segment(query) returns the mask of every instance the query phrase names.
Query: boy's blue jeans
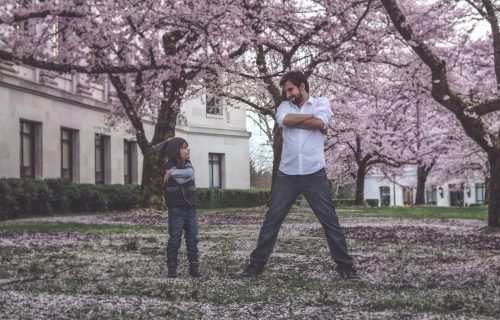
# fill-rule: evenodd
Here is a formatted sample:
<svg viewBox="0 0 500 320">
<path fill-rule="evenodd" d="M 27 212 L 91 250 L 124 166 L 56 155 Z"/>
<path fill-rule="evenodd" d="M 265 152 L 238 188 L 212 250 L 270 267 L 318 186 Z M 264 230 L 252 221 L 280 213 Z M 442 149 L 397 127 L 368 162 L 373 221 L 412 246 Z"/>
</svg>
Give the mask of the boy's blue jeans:
<svg viewBox="0 0 500 320">
<path fill-rule="evenodd" d="M 277 239 L 279 230 L 286 216 L 299 194 L 303 194 L 322 226 L 324 230 L 331 255 L 340 268 L 350 268 L 353 264 L 353 260 L 348 251 L 345 236 L 340 226 L 332 200 L 332 193 L 330 184 L 327 178 L 325 169 L 324 168 L 314 173 L 306 175 L 287 175 L 279 171 L 276 176 L 267 213 L 260 232 L 256 249 L 252 252 L 250 257 L 252 263 L 261 264 L 266 264 L 272 251 Z"/>
<path fill-rule="evenodd" d="M 198 238 L 198 216 L 195 206 L 188 206 L 184 207 L 168 207 L 168 229 L 169 237 L 167 245 L 167 263 L 170 265 L 177 265 L 178 261 L 178 251 L 181 244 L 183 230 L 184 232 L 188 259 L 189 263 L 195 263 L 199 261 L 199 254 L 197 245 L 199 241 Z"/>
</svg>

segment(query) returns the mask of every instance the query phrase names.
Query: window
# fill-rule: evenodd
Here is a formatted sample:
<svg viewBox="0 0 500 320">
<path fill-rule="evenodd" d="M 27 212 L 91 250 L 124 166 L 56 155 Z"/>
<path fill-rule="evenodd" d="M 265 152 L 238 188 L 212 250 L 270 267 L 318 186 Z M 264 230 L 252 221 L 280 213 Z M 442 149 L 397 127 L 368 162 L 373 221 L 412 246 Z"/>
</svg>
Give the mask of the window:
<svg viewBox="0 0 500 320">
<path fill-rule="evenodd" d="M 111 171 L 110 164 L 111 160 L 110 147 L 110 137 L 96 133 L 95 138 L 95 184 L 111 183 Z"/>
<path fill-rule="evenodd" d="M 436 205 L 437 203 L 437 189 L 436 187 L 432 187 L 432 190 L 426 190 L 426 198 L 427 202 L 425 202 L 429 205 Z"/>
<path fill-rule="evenodd" d="M 98 184 L 103 184 L 104 182 L 104 136 L 97 134 L 95 136 L 95 183 Z"/>
<path fill-rule="evenodd" d="M 131 172 L 131 142 L 126 140 L 124 142 L 124 183 L 126 184 L 130 184 L 132 175 Z"/>
<path fill-rule="evenodd" d="M 128 140 L 124 140 L 124 184 L 135 184 L 138 182 L 137 175 L 138 170 L 137 169 L 137 143 L 133 141 Z"/>
<path fill-rule="evenodd" d="M 20 169 L 20 177 L 28 177 L 35 178 L 35 123 L 25 121 L 21 121 L 20 124 L 21 129 L 20 132 L 20 142 L 21 140 L 20 150 L 21 154 L 20 155 L 21 164 Z"/>
<path fill-rule="evenodd" d="M 449 184 L 448 187 L 449 187 L 450 205 L 451 206 L 453 206 L 462 207 L 464 203 L 464 193 L 463 186 L 459 188 L 454 184 Z"/>
<path fill-rule="evenodd" d="M 42 138 L 42 125 L 41 123 L 25 120 L 20 120 L 20 177 L 42 178 Z"/>
<path fill-rule="evenodd" d="M 74 161 L 73 152 L 74 148 L 73 143 L 73 131 L 69 129 L 62 128 L 61 131 L 61 177 L 73 181 L 73 177 Z"/>
<path fill-rule="evenodd" d="M 483 183 L 479 183 L 475 185 L 476 199 L 476 203 L 480 204 L 484 204 L 485 202 L 485 184 Z"/>
<path fill-rule="evenodd" d="M 382 186 L 378 189 L 380 189 L 380 194 L 381 202 L 380 202 L 382 207 L 389 206 L 390 204 L 390 188 L 387 186 Z"/>
<path fill-rule="evenodd" d="M 214 95 L 212 94 L 207 93 L 206 96 L 206 113 L 212 115 L 223 115 L 223 112 L 220 99 Z"/>
<path fill-rule="evenodd" d="M 214 188 L 222 188 L 222 166 L 223 154 L 209 153 L 209 187 Z"/>
<path fill-rule="evenodd" d="M 407 187 L 403 187 L 403 201 L 404 205 L 412 205 L 413 203 L 413 192 L 412 188 Z"/>
<path fill-rule="evenodd" d="M 14 27 L 17 31 L 22 32 L 26 32 L 30 31 L 30 25 L 28 21 L 26 19 L 25 21 L 17 22 L 13 24 Z M 19 9 L 21 8 L 28 9 L 28 8 L 32 3 L 32 1 L 30 0 L 17 0 L 18 8 Z"/>
</svg>

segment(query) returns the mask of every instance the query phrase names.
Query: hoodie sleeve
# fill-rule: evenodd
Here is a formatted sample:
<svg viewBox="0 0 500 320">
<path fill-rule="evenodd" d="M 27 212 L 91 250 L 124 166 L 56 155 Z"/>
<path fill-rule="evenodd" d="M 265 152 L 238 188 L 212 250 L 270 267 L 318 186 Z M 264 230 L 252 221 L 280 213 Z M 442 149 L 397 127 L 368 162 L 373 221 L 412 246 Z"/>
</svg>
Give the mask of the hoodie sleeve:
<svg viewBox="0 0 500 320">
<path fill-rule="evenodd" d="M 183 167 L 178 169 L 179 168 L 174 167 L 170 169 L 172 174 L 172 178 L 179 184 L 183 184 L 189 181 L 194 180 L 194 170 L 192 165 L 190 162 L 186 162 L 186 163 Z"/>
</svg>

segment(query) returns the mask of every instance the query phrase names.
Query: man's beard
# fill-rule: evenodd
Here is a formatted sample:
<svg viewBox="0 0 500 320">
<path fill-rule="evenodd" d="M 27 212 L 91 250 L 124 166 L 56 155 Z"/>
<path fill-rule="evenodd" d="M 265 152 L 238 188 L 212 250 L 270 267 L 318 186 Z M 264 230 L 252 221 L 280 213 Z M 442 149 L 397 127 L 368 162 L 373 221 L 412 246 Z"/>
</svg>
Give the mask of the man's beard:
<svg viewBox="0 0 500 320">
<path fill-rule="evenodd" d="M 298 106 L 301 102 L 302 102 L 303 98 L 302 94 L 300 94 L 298 95 L 291 100 L 291 101 L 293 104 Z"/>
</svg>

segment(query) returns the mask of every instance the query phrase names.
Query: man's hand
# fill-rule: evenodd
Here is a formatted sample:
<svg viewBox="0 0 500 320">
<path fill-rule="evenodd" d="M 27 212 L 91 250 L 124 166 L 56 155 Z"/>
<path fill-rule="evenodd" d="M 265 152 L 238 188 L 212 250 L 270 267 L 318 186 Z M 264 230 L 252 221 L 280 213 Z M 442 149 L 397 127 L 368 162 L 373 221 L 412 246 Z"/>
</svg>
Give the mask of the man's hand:
<svg viewBox="0 0 500 320">
<path fill-rule="evenodd" d="M 164 183 L 167 183 L 172 176 L 172 174 L 170 170 L 165 170 L 164 181 Z"/>
</svg>

